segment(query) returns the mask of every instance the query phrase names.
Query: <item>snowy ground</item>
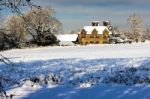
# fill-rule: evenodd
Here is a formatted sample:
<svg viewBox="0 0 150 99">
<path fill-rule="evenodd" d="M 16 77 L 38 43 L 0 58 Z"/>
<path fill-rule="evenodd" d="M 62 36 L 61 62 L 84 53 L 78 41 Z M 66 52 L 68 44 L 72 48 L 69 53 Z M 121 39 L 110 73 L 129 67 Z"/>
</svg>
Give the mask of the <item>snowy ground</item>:
<svg viewBox="0 0 150 99">
<path fill-rule="evenodd" d="M 149 54 L 150 47 L 150 43 L 141 44 L 143 43 L 139 44 L 125 44 L 115 45 L 111 44 L 105 45 L 100 45 L 82 46 L 58 47 L 48 47 L 42 48 L 26 49 L 22 49 L 12 50 L 8 51 L 0 52 L 0 54 L 3 54 L 4 56 L 12 58 L 16 60 L 16 61 L 18 60 L 27 61 L 32 60 L 30 61 L 36 60 L 40 60 L 55 59 L 78 58 L 91 59 L 108 58 L 129 58 L 146 57 L 150 57 L 150 52 Z"/>
<path fill-rule="evenodd" d="M 136 44 L 114 45 L 97 45 L 83 46 L 61 47 L 51 47 L 28 49 L 17 49 L 1 52 L 0 53 L 4 56 L 8 58 L 15 63 L 15 66 L 6 65 L 4 64 L 0 64 L 0 74 L 10 78 L 19 83 L 19 84 L 4 84 L 7 90 L 7 94 L 11 94 L 16 95 L 12 98 L 17 99 L 42 99 L 40 98 L 47 99 L 78 99 L 82 98 L 89 99 L 93 98 L 94 99 L 125 99 L 129 98 L 142 99 L 149 99 L 150 95 L 150 66 L 149 68 L 150 62 L 150 52 L 149 54 L 150 47 L 150 43 L 146 43 L 144 44 Z M 31 78 L 40 78 L 40 82 L 36 84 L 29 80 Z M 52 77 L 54 77 L 59 81 L 54 82 Z M 45 78 L 48 79 L 45 85 Z M 121 79 L 116 81 L 117 80 L 113 78 Z M 128 80 L 125 82 L 122 80 Z"/>
<path fill-rule="evenodd" d="M 112 85 L 114 86 L 108 85 L 99 85 L 101 86 L 96 86 L 84 89 L 83 88 L 79 88 L 63 87 L 59 87 L 48 89 L 43 89 L 39 90 L 35 93 L 32 94 L 27 97 L 22 98 L 24 99 L 43 99 L 44 96 L 44 99 L 76 99 L 149 99 L 150 95 L 150 86 L 131 86 L 133 87 L 126 86 Z"/>
</svg>

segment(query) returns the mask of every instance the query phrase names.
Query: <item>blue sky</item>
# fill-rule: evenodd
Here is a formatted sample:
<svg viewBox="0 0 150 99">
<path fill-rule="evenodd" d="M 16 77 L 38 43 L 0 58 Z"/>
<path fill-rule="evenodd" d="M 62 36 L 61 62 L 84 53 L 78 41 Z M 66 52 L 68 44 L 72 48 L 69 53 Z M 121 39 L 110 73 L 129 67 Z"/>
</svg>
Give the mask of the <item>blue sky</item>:
<svg viewBox="0 0 150 99">
<path fill-rule="evenodd" d="M 94 20 L 98 20 L 102 23 L 103 20 L 110 20 L 113 26 L 117 26 L 122 29 L 126 29 L 128 28 L 127 21 L 128 16 L 134 13 L 137 13 L 143 19 L 145 27 L 150 27 L 150 0 L 30 0 L 33 2 L 39 5 L 46 6 L 50 6 L 55 9 L 56 13 L 56 17 L 62 22 L 64 31 L 67 32 L 71 31 L 72 30 L 80 29 L 85 25 L 91 25 L 91 21 Z"/>
</svg>

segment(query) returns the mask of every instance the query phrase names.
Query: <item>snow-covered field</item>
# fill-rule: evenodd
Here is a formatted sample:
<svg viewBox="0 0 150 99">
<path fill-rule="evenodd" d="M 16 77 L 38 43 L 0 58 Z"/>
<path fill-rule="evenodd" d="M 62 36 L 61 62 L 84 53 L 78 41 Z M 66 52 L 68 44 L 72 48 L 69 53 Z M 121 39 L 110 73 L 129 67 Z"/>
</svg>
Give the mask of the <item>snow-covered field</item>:
<svg viewBox="0 0 150 99">
<path fill-rule="evenodd" d="M 149 99 L 150 97 L 150 43 L 142 43 L 140 44 L 132 44 L 100 45 L 78 46 L 56 47 L 48 47 L 28 49 L 15 49 L 7 51 L 0 52 L 4 56 L 10 59 L 15 65 L 6 64 L 0 63 L 0 75 L 4 75 L 6 77 L 10 79 L 15 82 L 8 83 L 4 82 L 2 83 L 6 90 L 8 95 L 12 94 L 14 99 L 49 99 L 84 99 L 82 98 L 89 99 L 125 99 L 129 98 L 142 99 Z M 35 79 L 37 81 L 34 83 Z"/>
<path fill-rule="evenodd" d="M 31 60 L 42 60 L 57 59 L 76 58 L 91 59 L 108 58 L 128 58 L 145 57 L 150 57 L 150 52 L 149 54 L 150 47 L 150 43 L 144 43 L 146 44 L 140 43 L 142 44 L 121 44 L 115 45 L 111 44 L 105 45 L 97 45 L 81 46 L 77 46 L 59 47 L 46 47 L 42 48 L 26 49 L 22 49 L 12 50 L 8 51 L 0 52 L 0 54 L 3 54 L 4 56 L 12 58 L 16 60 L 28 61 Z"/>
</svg>

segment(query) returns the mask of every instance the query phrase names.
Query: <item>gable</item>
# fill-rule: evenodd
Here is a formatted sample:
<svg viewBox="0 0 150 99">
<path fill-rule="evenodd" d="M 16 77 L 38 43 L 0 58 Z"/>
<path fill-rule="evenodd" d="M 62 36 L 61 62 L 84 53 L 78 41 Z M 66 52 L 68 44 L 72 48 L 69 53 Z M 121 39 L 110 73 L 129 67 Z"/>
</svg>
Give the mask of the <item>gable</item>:
<svg viewBox="0 0 150 99">
<path fill-rule="evenodd" d="M 103 32 L 103 35 L 108 35 L 109 33 L 109 32 L 106 28 Z"/>
<path fill-rule="evenodd" d="M 94 28 L 92 32 L 92 35 L 97 35 L 98 33 L 98 31 Z"/>
<path fill-rule="evenodd" d="M 85 29 L 82 29 L 81 34 L 86 34 L 86 33 Z"/>
</svg>

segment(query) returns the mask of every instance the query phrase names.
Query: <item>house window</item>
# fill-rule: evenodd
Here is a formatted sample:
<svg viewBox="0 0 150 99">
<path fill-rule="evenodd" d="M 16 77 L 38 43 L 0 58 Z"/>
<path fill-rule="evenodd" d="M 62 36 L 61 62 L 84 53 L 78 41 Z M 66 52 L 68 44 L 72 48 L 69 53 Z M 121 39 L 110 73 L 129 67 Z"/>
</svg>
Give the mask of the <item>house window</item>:
<svg viewBox="0 0 150 99">
<path fill-rule="evenodd" d="M 98 36 L 96 36 L 96 38 L 101 38 Z"/>
<path fill-rule="evenodd" d="M 90 41 L 91 44 L 94 44 L 94 41 Z"/>
<path fill-rule="evenodd" d="M 93 36 L 90 36 L 90 38 L 93 38 Z"/>
<path fill-rule="evenodd" d="M 96 41 L 96 44 L 99 44 L 99 41 Z"/>
</svg>

